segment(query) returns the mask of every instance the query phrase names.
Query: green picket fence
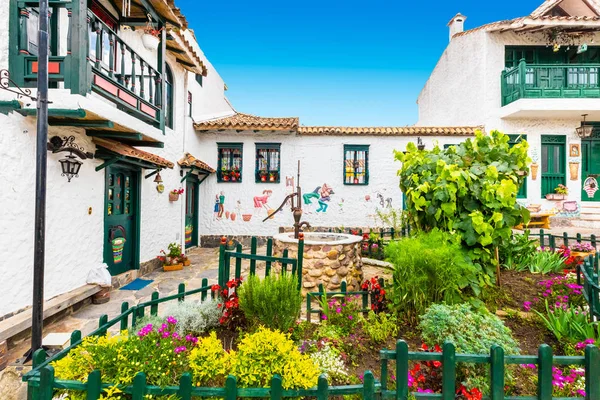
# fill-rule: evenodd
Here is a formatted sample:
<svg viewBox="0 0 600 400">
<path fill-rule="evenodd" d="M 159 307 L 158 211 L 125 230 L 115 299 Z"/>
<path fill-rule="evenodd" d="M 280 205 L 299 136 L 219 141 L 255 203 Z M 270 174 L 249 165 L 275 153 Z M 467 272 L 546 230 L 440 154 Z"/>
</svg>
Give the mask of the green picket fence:
<svg viewBox="0 0 600 400">
<path fill-rule="evenodd" d="M 396 343 L 396 350 L 384 350 L 380 351 L 381 359 L 381 394 L 382 398 L 406 399 L 411 391 L 408 385 L 409 362 L 432 361 L 440 361 L 442 370 L 442 393 L 437 394 L 425 393 L 411 393 L 418 399 L 433 399 L 452 400 L 456 398 L 456 377 L 457 363 L 470 363 L 490 365 L 490 394 L 483 399 L 498 400 L 560 400 L 575 399 L 596 400 L 600 399 L 600 348 L 589 344 L 585 349 L 585 356 L 553 356 L 551 347 L 544 344 L 539 347 L 538 356 L 526 355 L 505 355 L 503 349 L 499 346 L 492 346 L 489 355 L 456 354 L 454 345 L 448 342 L 443 345 L 442 353 L 426 352 L 409 352 L 407 343 L 401 340 Z M 505 366 L 516 364 L 535 364 L 538 372 L 537 396 L 505 396 Z M 552 366 L 570 366 L 582 366 L 585 370 L 585 398 L 577 397 L 552 397 L 553 385 Z M 389 374 L 389 368 L 388 364 L 390 360 L 396 361 L 395 371 L 396 381 L 396 390 L 388 390 Z"/>
<path fill-rule="evenodd" d="M 386 228 L 371 228 L 367 230 L 363 230 L 362 228 L 329 228 L 328 231 L 330 233 L 344 233 L 353 235 L 362 236 L 366 233 L 366 234 L 373 233 L 377 234 L 381 239 L 386 241 L 398 239 L 405 237 L 411 236 L 411 228 L 407 225 L 406 227 L 402 227 L 399 231 L 392 227 Z"/>
<path fill-rule="evenodd" d="M 583 286 L 583 294 L 590 308 L 590 315 L 600 318 L 600 283 L 598 265 L 598 254 L 587 257 L 582 265 L 578 266 L 577 271 L 577 280 L 578 284 Z"/>
<path fill-rule="evenodd" d="M 531 237 L 539 238 L 540 246 L 545 247 L 550 247 L 554 251 L 562 245 L 567 246 L 567 247 L 575 243 L 580 243 L 585 242 L 590 243 L 593 247 L 597 248 L 598 244 L 597 237 L 592 233 L 588 238 L 578 233 L 574 236 L 570 236 L 566 231 L 561 235 L 556 235 L 549 233 L 545 233 L 544 229 L 540 229 L 538 234 L 530 234 L 530 238 Z"/>
<path fill-rule="evenodd" d="M 321 307 L 313 308 L 313 300 L 316 300 L 318 305 L 320 299 L 323 297 L 330 299 L 334 297 L 360 296 L 362 307 L 361 312 L 366 316 L 371 309 L 371 305 L 375 299 L 375 295 L 371 294 L 367 291 L 347 291 L 347 282 L 342 280 L 340 291 L 330 292 L 325 291 L 323 284 L 319 284 L 318 288 L 318 292 L 308 292 L 306 298 L 306 311 L 307 321 L 311 322 L 312 314 L 319 314 L 319 320 L 322 316 Z M 379 278 L 379 282 L 382 287 L 384 286 L 384 282 L 383 278 Z"/>
<path fill-rule="evenodd" d="M 303 235 L 298 242 L 298 254 L 297 259 L 289 258 L 287 249 L 283 250 L 282 257 L 273 257 L 273 238 L 268 238 L 266 246 L 266 255 L 257 255 L 257 238 L 252 236 L 251 240 L 250 253 L 244 253 L 241 244 L 238 243 L 235 250 L 227 250 L 227 240 L 224 236 L 221 240 L 219 258 L 219 268 L 218 283 L 222 287 L 232 278 L 231 273 L 232 258 L 235 264 L 234 278 L 241 278 L 242 260 L 249 260 L 250 275 L 256 275 L 256 265 L 257 261 L 261 261 L 265 262 L 265 276 L 269 276 L 274 263 L 281 263 L 281 270 L 285 272 L 290 265 L 291 273 L 298 275 L 298 287 L 301 288 L 302 282 L 302 271 L 304 242 Z"/>
</svg>

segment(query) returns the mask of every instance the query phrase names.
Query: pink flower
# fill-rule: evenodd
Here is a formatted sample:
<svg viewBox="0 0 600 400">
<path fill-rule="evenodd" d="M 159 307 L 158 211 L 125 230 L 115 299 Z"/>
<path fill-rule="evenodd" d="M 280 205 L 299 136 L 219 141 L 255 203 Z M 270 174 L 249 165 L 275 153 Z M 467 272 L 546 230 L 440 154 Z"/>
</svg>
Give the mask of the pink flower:
<svg viewBox="0 0 600 400">
<path fill-rule="evenodd" d="M 353 316 L 351 314 L 350 316 L 349 314 L 348 319 L 353 320 Z"/>
<path fill-rule="evenodd" d="M 172 324 L 176 324 L 177 322 L 177 321 L 174 317 L 170 316 L 168 318 L 167 316 L 167 320 L 166 318 L 167 323 Z"/>
<path fill-rule="evenodd" d="M 324 320 L 327 320 L 327 316 L 326 315 L 322 315 L 322 317 L 320 317 Z"/>
</svg>

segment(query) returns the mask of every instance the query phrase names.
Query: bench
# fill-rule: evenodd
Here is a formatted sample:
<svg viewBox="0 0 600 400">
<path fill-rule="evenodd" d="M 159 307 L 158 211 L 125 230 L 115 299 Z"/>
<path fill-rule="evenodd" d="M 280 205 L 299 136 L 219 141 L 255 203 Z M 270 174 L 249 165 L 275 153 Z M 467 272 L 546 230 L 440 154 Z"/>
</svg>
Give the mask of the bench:
<svg viewBox="0 0 600 400">
<path fill-rule="evenodd" d="M 529 223 L 524 226 L 523 224 L 519 224 L 514 229 L 523 230 L 526 228 L 535 228 L 550 229 L 550 217 L 554 215 L 550 213 L 533 213 L 530 215 L 530 219 Z"/>
</svg>

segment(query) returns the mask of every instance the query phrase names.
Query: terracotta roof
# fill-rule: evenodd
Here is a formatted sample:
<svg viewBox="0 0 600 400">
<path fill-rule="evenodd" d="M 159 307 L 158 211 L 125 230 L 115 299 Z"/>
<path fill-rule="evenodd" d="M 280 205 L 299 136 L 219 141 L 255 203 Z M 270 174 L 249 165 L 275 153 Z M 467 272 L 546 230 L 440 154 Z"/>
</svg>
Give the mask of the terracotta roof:
<svg viewBox="0 0 600 400">
<path fill-rule="evenodd" d="M 199 122 L 194 124 L 195 129 L 199 131 L 220 130 L 224 129 L 239 130 L 254 130 L 271 131 L 284 130 L 282 131 L 297 130 L 300 120 L 296 117 L 288 117 L 272 118 L 262 117 L 241 113 L 237 113 L 231 116 L 212 120 Z"/>
<path fill-rule="evenodd" d="M 508 20 L 504 20 L 485 24 L 479 27 L 457 33 L 453 37 L 458 37 L 483 30 L 493 32 L 510 30 L 525 31 L 529 29 L 536 29 L 541 28 L 545 25 L 549 28 L 559 26 L 565 28 L 579 29 L 584 28 L 598 28 L 600 31 L 600 5 L 597 0 L 582 0 L 590 9 L 596 15 L 592 16 L 588 15 L 584 16 L 557 16 L 545 15 L 564 0 L 547 0 L 529 15 Z"/>
<path fill-rule="evenodd" d="M 181 28 L 186 29 L 188 25 L 186 18 L 182 13 L 180 9 L 175 5 L 174 0 L 149 0 L 157 12 L 166 19 L 169 23 L 173 25 Z"/>
<path fill-rule="evenodd" d="M 154 154 L 143 151 L 126 144 L 108 139 L 95 137 L 91 139 L 95 144 L 110 151 L 120 155 L 137 159 L 154 164 L 158 167 L 169 168 L 174 168 L 174 163 Z"/>
<path fill-rule="evenodd" d="M 167 41 L 167 49 L 184 68 L 194 73 L 206 76 L 208 70 L 200 56 L 186 38 L 176 29 L 168 30 L 168 33 L 172 39 Z"/>
<path fill-rule="evenodd" d="M 199 169 L 207 171 L 210 173 L 214 173 L 215 169 L 211 168 L 209 165 L 198 159 L 197 159 L 189 153 L 185 153 L 185 155 L 182 159 L 178 161 L 179 166 L 184 167 L 195 167 Z"/>
<path fill-rule="evenodd" d="M 361 135 L 388 136 L 467 136 L 474 135 L 476 130 L 483 130 L 483 127 L 422 127 L 418 126 L 404 127 L 313 127 L 303 127 L 297 128 L 300 135 Z"/>
</svg>

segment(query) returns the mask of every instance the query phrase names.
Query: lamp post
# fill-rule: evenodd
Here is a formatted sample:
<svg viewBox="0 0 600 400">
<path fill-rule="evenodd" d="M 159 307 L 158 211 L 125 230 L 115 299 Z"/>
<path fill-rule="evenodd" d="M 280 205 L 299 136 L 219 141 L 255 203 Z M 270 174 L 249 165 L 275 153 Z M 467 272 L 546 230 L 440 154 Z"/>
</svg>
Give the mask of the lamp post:
<svg viewBox="0 0 600 400">
<path fill-rule="evenodd" d="M 39 0 L 39 9 L 38 52 L 37 95 L 37 109 L 36 174 L 35 212 L 34 235 L 33 295 L 32 312 L 32 326 L 31 349 L 32 353 L 42 347 L 43 312 L 44 290 L 45 246 L 46 193 L 47 161 L 48 111 L 48 27 L 49 19 L 48 0 Z"/>
</svg>

